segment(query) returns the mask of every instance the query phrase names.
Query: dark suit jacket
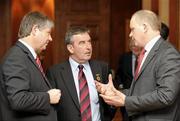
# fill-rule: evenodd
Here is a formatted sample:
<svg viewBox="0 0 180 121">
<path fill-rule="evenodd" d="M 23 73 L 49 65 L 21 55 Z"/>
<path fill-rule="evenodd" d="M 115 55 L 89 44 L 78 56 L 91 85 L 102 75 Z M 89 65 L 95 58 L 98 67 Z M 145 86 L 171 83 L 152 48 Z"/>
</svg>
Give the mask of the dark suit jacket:
<svg viewBox="0 0 180 121">
<path fill-rule="evenodd" d="M 46 80 L 45 80 L 40 71 L 32 55 L 28 49 L 20 42 L 18 41 L 15 46 L 12 47 L 5 57 L 4 60 L 2 64 L 2 78 L 0 81 L 1 88 L 0 92 L 1 96 L 0 106 L 2 115 L 2 120 L 5 121 L 55 121 L 57 120 L 56 115 L 57 117 L 56 112 L 52 105 L 50 105 L 49 100 L 49 96 L 47 92 L 51 87 L 50 83 Z"/>
<path fill-rule="evenodd" d="M 137 78 L 137 80 L 133 81 L 129 92 L 129 96 L 126 97 L 125 104 L 126 109 L 128 112 L 129 116 L 131 116 L 133 121 L 180 121 L 180 115 L 178 114 L 180 109 L 180 55 L 178 51 L 170 44 L 166 41 L 164 41 L 161 37 L 155 44 L 149 53 L 142 67 L 139 75 Z"/>
<path fill-rule="evenodd" d="M 64 63 L 56 65 L 51 68 L 47 71 L 47 76 L 51 82 L 51 83 L 55 88 L 59 88 L 61 90 L 62 94 L 60 102 L 57 108 L 58 112 L 58 120 L 61 121 L 81 121 L 80 105 L 79 104 L 77 93 L 74 81 L 73 76 L 70 65 L 69 61 L 65 61 Z M 97 78 L 97 74 L 99 74 L 99 78 L 100 76 L 102 82 L 105 83 L 107 82 L 109 70 L 107 64 L 101 63 L 98 61 L 90 61 L 90 66 L 95 80 Z M 110 109 L 110 106 L 109 106 L 103 102 L 102 98 L 99 97 L 100 108 L 101 120 L 104 121 L 110 121 L 112 118 L 113 114 Z"/>
<path fill-rule="evenodd" d="M 122 85 L 124 89 L 129 89 L 132 81 L 133 80 L 132 67 L 132 56 L 133 56 L 132 52 L 128 52 L 124 54 L 119 58 L 118 68 L 115 75 L 115 79 L 114 84 L 116 87 L 117 88 Z M 121 86 L 120 88 L 122 88 Z"/>
</svg>

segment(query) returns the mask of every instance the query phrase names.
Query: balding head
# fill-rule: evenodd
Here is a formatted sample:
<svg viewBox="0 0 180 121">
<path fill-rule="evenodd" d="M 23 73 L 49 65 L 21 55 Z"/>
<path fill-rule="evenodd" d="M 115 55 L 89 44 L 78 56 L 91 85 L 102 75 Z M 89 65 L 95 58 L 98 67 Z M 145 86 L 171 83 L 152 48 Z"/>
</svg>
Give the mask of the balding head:
<svg viewBox="0 0 180 121">
<path fill-rule="evenodd" d="M 143 47 L 151 40 L 155 37 L 159 35 L 160 35 L 161 22 L 160 21 L 157 15 L 151 11 L 147 10 L 140 10 L 136 12 L 135 12 L 132 17 L 130 21 L 130 27 L 131 31 L 129 35 L 129 36 L 134 42 L 136 46 Z"/>
<path fill-rule="evenodd" d="M 147 10 L 141 10 L 137 11 L 137 12 L 133 14 L 132 19 L 135 19 L 136 22 L 141 25 L 141 24 L 145 23 L 149 24 L 152 29 L 153 30 L 158 31 L 156 30 L 160 31 L 161 26 L 161 22 L 158 17 L 154 12 Z"/>
</svg>

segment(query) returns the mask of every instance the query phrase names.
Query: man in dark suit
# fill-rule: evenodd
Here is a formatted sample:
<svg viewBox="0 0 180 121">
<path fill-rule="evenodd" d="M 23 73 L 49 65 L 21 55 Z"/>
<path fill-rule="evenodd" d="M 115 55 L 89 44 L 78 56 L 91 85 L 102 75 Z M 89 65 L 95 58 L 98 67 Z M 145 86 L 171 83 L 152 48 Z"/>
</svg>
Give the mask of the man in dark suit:
<svg viewBox="0 0 180 121">
<path fill-rule="evenodd" d="M 57 121 L 57 116 L 56 111 L 53 106 L 53 104 L 58 104 L 61 94 L 59 89 L 53 89 L 44 74 L 39 61 L 37 64 L 36 60 L 38 60 L 37 55 L 40 51 L 45 50 L 48 44 L 52 39 L 50 34 L 51 30 L 54 25 L 53 21 L 46 16 L 38 12 L 30 12 L 24 16 L 21 22 L 18 35 L 19 39 L 15 45 L 8 52 L 3 60 L 1 69 L 2 73 L 2 78 L 0 81 L 1 91 L 0 89 L 1 97 L 0 105 L 1 111 L 2 121 Z"/>
<path fill-rule="evenodd" d="M 58 120 L 61 121 L 101 121 L 109 121 L 113 118 L 111 107 L 105 103 L 104 102 L 101 97 L 99 99 L 98 93 L 95 86 L 94 80 L 97 80 L 103 83 L 107 83 L 107 77 L 109 73 L 109 69 L 107 64 L 99 61 L 91 60 L 92 50 L 91 38 L 89 34 L 90 30 L 84 27 L 71 27 L 67 32 L 65 38 L 65 42 L 68 50 L 70 54 L 69 59 L 63 63 L 56 65 L 52 67 L 47 71 L 47 75 L 53 86 L 60 89 L 62 93 L 61 100 L 57 108 L 58 112 Z M 90 107 L 91 112 L 87 115 L 86 119 L 82 118 L 84 117 L 82 111 L 81 95 L 80 82 L 78 78 L 79 74 L 78 73 L 80 69 L 78 68 L 79 64 L 84 66 L 83 71 L 85 75 L 87 83 L 84 83 L 88 85 L 88 92 L 90 99 L 90 104 L 86 107 Z"/>
<path fill-rule="evenodd" d="M 161 23 L 156 14 L 151 11 L 147 10 L 140 10 L 133 14 L 130 23 L 130 27 L 131 31 L 129 36 L 130 36 L 137 46 L 144 48 L 140 55 L 138 59 L 139 60 L 137 72 L 129 90 L 123 93 L 115 89 L 112 83 L 111 77 L 108 84 L 103 84 L 96 82 L 97 90 L 102 93 L 101 95 L 106 102 L 111 105 L 117 106 L 125 106 L 126 110 L 132 121 L 179 121 L 180 117 L 179 113 L 180 107 L 180 55 L 178 51 L 169 43 L 163 39 L 160 35 L 160 25 Z"/>
<path fill-rule="evenodd" d="M 115 77 L 114 85 L 121 90 L 122 89 L 129 89 L 131 85 L 131 83 L 133 79 L 135 71 L 137 60 L 137 58 L 142 49 L 143 48 L 135 46 L 133 41 L 130 41 L 129 46 L 129 47 L 131 51 L 124 54 L 120 57 L 118 65 L 118 68 L 116 72 Z"/>
</svg>

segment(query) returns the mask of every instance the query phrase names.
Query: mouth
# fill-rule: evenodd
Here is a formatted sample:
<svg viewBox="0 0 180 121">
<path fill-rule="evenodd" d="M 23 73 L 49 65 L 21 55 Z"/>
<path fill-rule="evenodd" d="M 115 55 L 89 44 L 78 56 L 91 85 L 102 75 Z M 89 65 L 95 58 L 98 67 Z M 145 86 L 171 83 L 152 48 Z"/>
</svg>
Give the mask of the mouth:
<svg viewBox="0 0 180 121">
<path fill-rule="evenodd" d="M 48 42 L 44 44 L 46 45 L 44 46 L 47 46 L 49 42 Z"/>
<path fill-rule="evenodd" d="M 91 52 L 86 52 L 85 55 L 90 56 L 91 54 Z"/>
</svg>

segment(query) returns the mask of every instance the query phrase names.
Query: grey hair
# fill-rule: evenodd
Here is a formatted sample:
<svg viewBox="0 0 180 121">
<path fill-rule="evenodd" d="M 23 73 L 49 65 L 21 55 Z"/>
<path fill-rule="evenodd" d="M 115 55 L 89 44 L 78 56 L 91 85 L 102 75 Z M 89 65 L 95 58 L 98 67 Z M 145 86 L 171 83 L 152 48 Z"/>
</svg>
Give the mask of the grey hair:
<svg viewBox="0 0 180 121">
<path fill-rule="evenodd" d="M 34 12 L 30 12 L 24 16 L 20 24 L 18 35 L 19 38 L 23 38 L 29 36 L 31 32 L 34 25 L 38 25 L 36 26 L 40 29 L 44 29 L 43 28 L 47 27 L 51 28 L 54 27 L 54 22 L 45 15 L 39 12 L 35 11 Z"/>
<path fill-rule="evenodd" d="M 65 44 L 68 45 L 66 44 L 71 44 L 72 42 L 72 38 L 74 35 L 86 33 L 90 33 L 90 30 L 88 28 L 81 26 L 72 26 L 74 27 L 70 27 L 67 31 L 65 37 Z"/>
</svg>

